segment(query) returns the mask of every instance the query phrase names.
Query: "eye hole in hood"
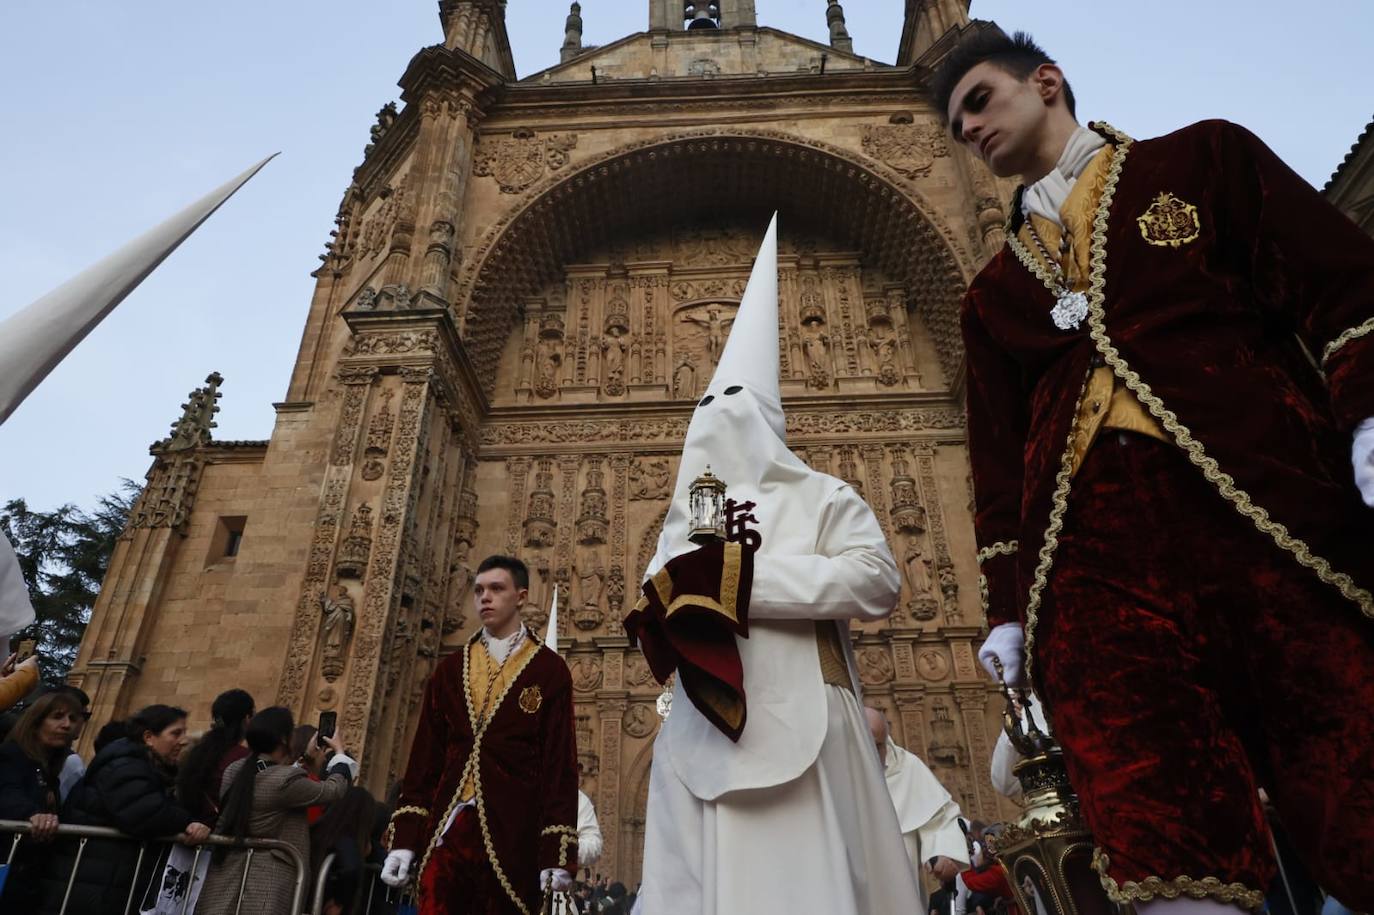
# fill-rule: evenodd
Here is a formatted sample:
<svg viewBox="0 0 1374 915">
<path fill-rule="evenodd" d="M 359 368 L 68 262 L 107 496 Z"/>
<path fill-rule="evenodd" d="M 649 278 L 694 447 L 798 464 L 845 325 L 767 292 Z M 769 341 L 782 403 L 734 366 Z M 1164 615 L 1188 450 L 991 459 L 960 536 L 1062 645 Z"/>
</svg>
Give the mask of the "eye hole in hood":
<svg viewBox="0 0 1374 915">
<path fill-rule="evenodd" d="M 726 395 L 732 395 L 738 393 L 743 390 L 742 386 L 738 385 L 733 385 L 726 388 L 723 393 Z"/>
<path fill-rule="evenodd" d="M 715 399 L 713 395 L 707 395 L 699 402 L 698 406 L 703 407 L 709 404 Z"/>
</svg>

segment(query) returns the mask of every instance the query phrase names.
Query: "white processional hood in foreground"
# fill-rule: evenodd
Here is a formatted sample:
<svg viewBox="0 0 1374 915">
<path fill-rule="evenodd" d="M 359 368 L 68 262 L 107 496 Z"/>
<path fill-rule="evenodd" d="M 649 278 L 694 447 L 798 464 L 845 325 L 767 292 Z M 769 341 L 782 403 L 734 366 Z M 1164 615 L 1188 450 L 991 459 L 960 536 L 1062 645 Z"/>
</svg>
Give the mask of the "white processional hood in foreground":
<svg viewBox="0 0 1374 915">
<path fill-rule="evenodd" d="M 545 639 L 545 645 L 556 654 L 558 651 L 558 628 L 557 621 L 558 599 L 558 588 L 555 584 L 553 598 L 548 620 L 548 624 Z"/>
<path fill-rule="evenodd" d="M 0 323 L 0 425 L 8 417 L 67 354 L 218 208 L 269 161 L 268 157 Z M 33 608 L 11 544 L 0 534 L 0 630 L 0 638 L 6 638 L 34 622 Z"/>
<path fill-rule="evenodd" d="M 684 440 L 675 488 L 656 553 L 645 574 L 651 578 L 669 559 L 696 548 L 687 538 L 691 528 L 690 485 L 707 467 L 727 485 L 726 498 L 753 505 L 749 527 L 763 538 L 756 555 L 753 600 L 760 602 L 771 557 L 800 557 L 815 553 L 823 509 L 845 482 L 810 468 L 787 448 L 779 376 L 777 229 L 775 214 L 767 230 L 716 370 L 690 421 Z M 748 722 L 737 744 L 704 718 L 676 684 L 671 711 L 659 736 L 678 776 L 695 796 L 710 801 L 728 791 L 779 784 L 797 776 L 816 758 L 825 730 L 825 708 L 816 655 L 816 629 L 810 620 L 750 620 L 750 637 L 738 639 L 748 703 Z M 782 686 L 808 683 L 810 692 Z"/>
</svg>

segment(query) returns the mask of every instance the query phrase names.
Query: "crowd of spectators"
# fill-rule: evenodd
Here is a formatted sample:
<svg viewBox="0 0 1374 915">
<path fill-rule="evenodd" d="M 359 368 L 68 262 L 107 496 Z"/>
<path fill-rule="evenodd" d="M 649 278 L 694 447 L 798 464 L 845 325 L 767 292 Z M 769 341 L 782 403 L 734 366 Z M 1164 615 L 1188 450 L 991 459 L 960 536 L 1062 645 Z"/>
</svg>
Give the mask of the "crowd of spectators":
<svg viewBox="0 0 1374 915">
<path fill-rule="evenodd" d="M 210 721 L 193 744 L 190 717 L 184 709 L 158 703 L 100 729 L 86 758 L 74 749 L 91 717 L 90 698 L 78 688 L 64 686 L 40 690 L 23 705 L 0 713 L 0 820 L 27 822 L 7 871 L 0 875 L 0 911 L 47 913 L 67 912 L 94 915 L 123 913 L 132 893 L 134 913 L 180 912 L 189 894 L 188 913 L 288 912 L 297 874 L 291 855 L 279 850 L 254 852 L 247 881 L 243 878 L 250 858 L 245 846 L 206 841 L 213 835 L 235 840 L 271 839 L 291 845 L 307 865 L 307 889 L 330 857 L 322 915 L 348 915 L 368 909 L 384 915 L 405 911 L 372 876 L 381 858 L 381 840 L 391 809 L 355 783 L 359 766 L 337 737 L 319 735 L 313 726 L 297 725 L 286 707 L 257 709 L 252 696 L 239 688 L 224 692 L 213 702 Z M 80 838 L 57 832 L 60 825 L 114 828 L 132 839 Z"/>
</svg>

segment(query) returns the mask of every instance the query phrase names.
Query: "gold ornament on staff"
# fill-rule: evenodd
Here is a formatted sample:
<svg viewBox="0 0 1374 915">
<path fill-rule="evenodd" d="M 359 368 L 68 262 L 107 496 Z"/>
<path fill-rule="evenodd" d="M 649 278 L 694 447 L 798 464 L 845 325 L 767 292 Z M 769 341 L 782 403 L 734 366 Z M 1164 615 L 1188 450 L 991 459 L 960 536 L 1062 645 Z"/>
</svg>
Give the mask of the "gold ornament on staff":
<svg viewBox="0 0 1374 915">
<path fill-rule="evenodd" d="M 1118 906 L 1109 900 L 1092 865 L 1094 841 L 1081 816 L 1079 801 L 1069 781 L 1061 749 L 1049 734 L 1040 729 L 1030 711 L 1033 696 L 1025 687 L 1010 688 L 1005 681 L 1000 660 L 992 659 L 1006 703 L 1002 728 L 1022 758 L 1012 770 L 1022 786 L 1025 808 L 1018 821 L 987 841 L 1006 872 L 1016 902 L 1024 913 L 1051 915 L 1119 915 L 1133 911 L 1130 906 Z"/>
</svg>

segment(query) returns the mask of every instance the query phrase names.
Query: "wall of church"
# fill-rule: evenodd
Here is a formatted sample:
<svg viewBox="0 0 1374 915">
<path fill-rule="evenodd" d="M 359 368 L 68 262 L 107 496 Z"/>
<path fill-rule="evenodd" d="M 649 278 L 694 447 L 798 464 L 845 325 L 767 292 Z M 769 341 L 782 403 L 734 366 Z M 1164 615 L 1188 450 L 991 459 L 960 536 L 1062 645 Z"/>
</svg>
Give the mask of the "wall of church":
<svg viewBox="0 0 1374 915">
<path fill-rule="evenodd" d="M 590 67 L 595 66 L 598 80 L 661 78 L 699 78 L 818 72 L 824 54 L 826 72 L 861 70 L 875 65 L 863 59 L 765 28 L 706 30 L 673 33 L 670 41 L 657 41 L 648 34 L 633 37 L 602 48 L 589 50 L 566 66 L 556 68 L 538 78 L 547 83 L 581 82 L 591 79 Z"/>
</svg>

